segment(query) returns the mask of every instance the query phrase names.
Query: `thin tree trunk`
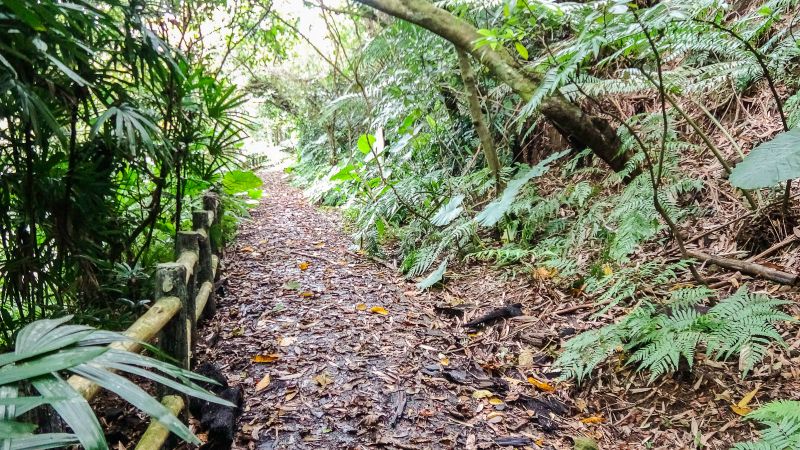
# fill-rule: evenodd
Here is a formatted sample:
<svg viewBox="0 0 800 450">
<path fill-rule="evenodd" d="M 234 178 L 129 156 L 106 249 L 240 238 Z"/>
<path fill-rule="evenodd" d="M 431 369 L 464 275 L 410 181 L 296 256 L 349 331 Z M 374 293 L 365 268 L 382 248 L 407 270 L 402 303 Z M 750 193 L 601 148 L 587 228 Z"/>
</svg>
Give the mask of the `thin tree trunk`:
<svg viewBox="0 0 800 450">
<path fill-rule="evenodd" d="M 540 75 L 524 72 L 507 50 L 501 47 L 494 49 L 487 45 L 476 48 L 474 42 L 481 37 L 474 26 L 426 0 L 356 0 L 361 3 L 424 28 L 444 38 L 460 49 L 468 53 L 490 70 L 496 79 L 505 83 L 526 101 L 531 99 L 541 81 Z M 541 102 L 540 111 L 568 139 L 576 145 L 588 148 L 615 171 L 623 170 L 631 155 L 619 152 L 620 142 L 615 130 L 603 118 L 586 113 L 559 93 L 555 93 Z"/>
<path fill-rule="evenodd" d="M 477 88 L 475 74 L 471 66 L 469 57 L 465 51 L 456 46 L 461 74 L 465 87 L 465 91 L 468 99 L 471 118 L 492 175 L 495 179 L 499 187 L 501 183 L 500 178 L 500 163 L 495 145 L 489 129 L 484 119 Z"/>
</svg>

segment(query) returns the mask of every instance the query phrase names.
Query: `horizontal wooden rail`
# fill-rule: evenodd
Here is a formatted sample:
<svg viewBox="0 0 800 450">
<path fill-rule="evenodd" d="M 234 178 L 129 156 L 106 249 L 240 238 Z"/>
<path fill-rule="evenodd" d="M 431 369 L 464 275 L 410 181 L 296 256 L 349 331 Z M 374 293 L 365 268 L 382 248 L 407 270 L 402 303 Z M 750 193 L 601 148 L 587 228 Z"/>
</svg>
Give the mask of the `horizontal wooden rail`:
<svg viewBox="0 0 800 450">
<path fill-rule="evenodd" d="M 142 436 L 138 444 L 136 445 L 135 450 L 160 450 L 169 436 L 169 430 L 162 424 L 158 421 L 153 421 Z M 185 407 L 184 399 L 180 396 L 176 395 L 170 395 L 163 398 L 162 403 L 173 415 L 178 416 Z"/>
</svg>

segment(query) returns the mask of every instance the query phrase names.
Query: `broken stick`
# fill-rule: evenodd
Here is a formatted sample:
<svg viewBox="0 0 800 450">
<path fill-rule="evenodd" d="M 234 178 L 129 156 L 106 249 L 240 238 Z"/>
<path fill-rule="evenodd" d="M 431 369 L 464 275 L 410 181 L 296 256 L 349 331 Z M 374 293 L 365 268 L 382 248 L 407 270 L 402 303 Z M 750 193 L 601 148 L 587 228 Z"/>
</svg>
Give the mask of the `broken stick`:
<svg viewBox="0 0 800 450">
<path fill-rule="evenodd" d="M 776 282 L 782 284 L 793 286 L 798 284 L 798 275 L 770 268 L 760 264 L 733 259 L 710 255 L 697 250 L 687 249 L 687 256 L 714 264 L 721 267 L 742 272 L 746 274 Z"/>
</svg>

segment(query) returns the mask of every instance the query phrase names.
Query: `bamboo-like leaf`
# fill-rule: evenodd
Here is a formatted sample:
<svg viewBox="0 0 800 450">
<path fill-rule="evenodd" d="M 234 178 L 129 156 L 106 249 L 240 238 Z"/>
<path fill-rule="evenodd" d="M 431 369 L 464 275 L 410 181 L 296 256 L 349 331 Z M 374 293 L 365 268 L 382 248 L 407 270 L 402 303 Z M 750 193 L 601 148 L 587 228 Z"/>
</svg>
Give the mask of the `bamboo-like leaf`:
<svg viewBox="0 0 800 450">
<path fill-rule="evenodd" d="M 102 428 L 88 402 L 65 381 L 55 374 L 49 377 L 43 377 L 33 380 L 32 383 L 39 393 L 46 397 L 52 398 L 51 405 L 59 415 L 70 427 L 84 448 L 88 450 L 104 450 L 108 448 Z"/>
<path fill-rule="evenodd" d="M 195 444 L 200 444 L 199 439 L 165 407 L 134 383 L 116 374 L 84 364 L 70 369 L 74 373 L 95 383 L 107 390 L 114 392 L 126 401 L 160 422 L 172 432 L 185 441 Z"/>
<path fill-rule="evenodd" d="M 31 361 L 12 366 L 7 370 L 0 371 L 0 385 L 12 383 L 18 381 L 31 379 L 49 373 L 72 368 L 83 363 L 88 362 L 107 351 L 105 347 L 83 347 L 79 348 L 72 348 L 60 351 L 50 355 Z"/>
<path fill-rule="evenodd" d="M 11 439 L 9 439 L 5 442 L 9 442 L 8 450 L 47 450 L 45 449 L 64 447 L 79 443 L 77 437 L 72 434 L 64 433 L 50 433 Z"/>
</svg>

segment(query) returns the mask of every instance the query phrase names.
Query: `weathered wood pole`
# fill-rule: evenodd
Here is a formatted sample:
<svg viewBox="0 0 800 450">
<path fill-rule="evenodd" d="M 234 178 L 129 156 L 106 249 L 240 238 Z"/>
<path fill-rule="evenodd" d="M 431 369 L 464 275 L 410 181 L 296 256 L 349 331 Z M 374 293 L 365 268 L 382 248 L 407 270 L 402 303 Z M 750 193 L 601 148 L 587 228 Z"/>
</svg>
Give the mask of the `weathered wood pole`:
<svg viewBox="0 0 800 450">
<path fill-rule="evenodd" d="M 181 303 L 181 308 L 165 326 L 159 338 L 159 346 L 166 354 L 175 359 L 180 367 L 188 369 L 190 365 L 190 357 L 189 344 L 190 332 L 188 315 L 191 310 L 188 307 L 189 298 L 186 280 L 187 270 L 184 264 L 175 262 L 158 264 L 156 271 L 155 284 L 155 299 L 157 300 L 163 297 L 172 296 L 178 298 Z"/>
<path fill-rule="evenodd" d="M 197 278 L 198 293 L 205 282 L 212 283 L 211 290 L 204 310 L 198 318 L 202 317 L 205 318 L 211 317 L 215 314 L 216 308 L 213 285 L 214 281 L 214 277 L 211 240 L 209 234 L 212 225 L 211 220 L 213 213 L 207 210 L 193 211 L 193 227 L 198 234 L 199 260 L 199 266 Z"/>
<path fill-rule="evenodd" d="M 176 249 L 176 258 L 177 262 L 183 264 L 186 268 L 187 301 L 185 303 L 190 332 L 189 336 L 190 356 L 194 349 L 198 338 L 197 327 L 197 318 L 195 314 L 196 306 L 196 296 L 199 288 L 197 280 L 197 276 L 199 271 L 199 233 L 195 231 L 180 231 L 177 236 Z"/>
<path fill-rule="evenodd" d="M 219 196 L 213 192 L 207 192 L 203 197 L 203 209 L 213 212 L 213 219 L 208 233 L 211 240 L 211 245 L 213 253 L 217 255 L 221 255 L 221 252 L 224 247 L 222 227 L 222 208 Z"/>
</svg>

